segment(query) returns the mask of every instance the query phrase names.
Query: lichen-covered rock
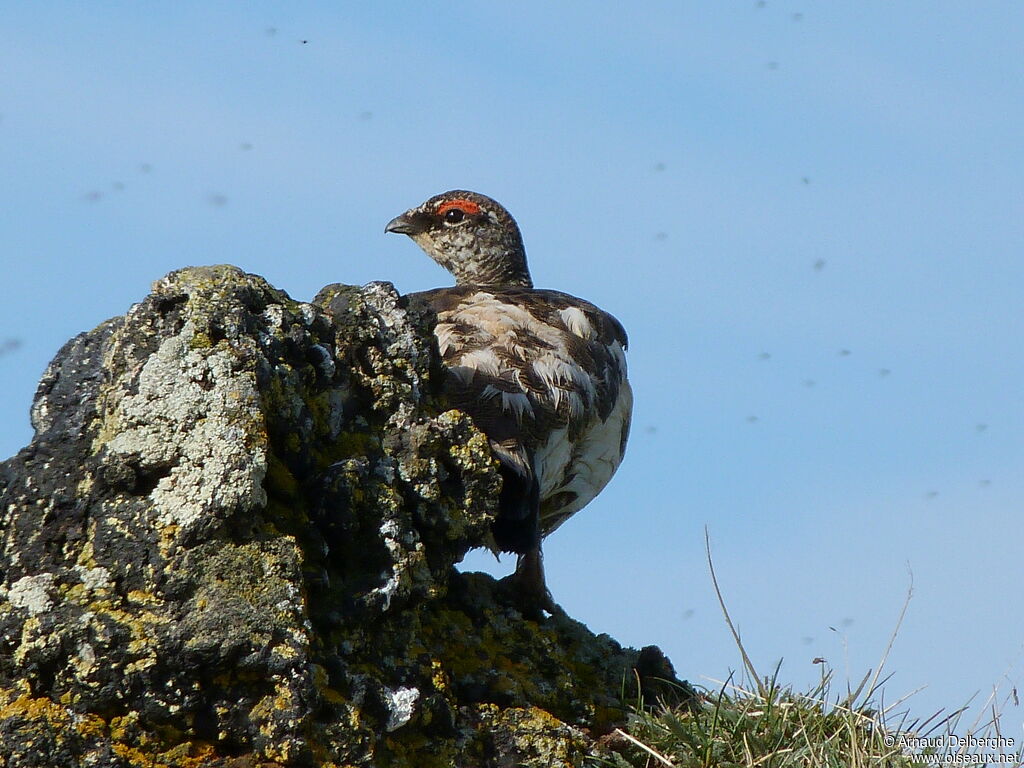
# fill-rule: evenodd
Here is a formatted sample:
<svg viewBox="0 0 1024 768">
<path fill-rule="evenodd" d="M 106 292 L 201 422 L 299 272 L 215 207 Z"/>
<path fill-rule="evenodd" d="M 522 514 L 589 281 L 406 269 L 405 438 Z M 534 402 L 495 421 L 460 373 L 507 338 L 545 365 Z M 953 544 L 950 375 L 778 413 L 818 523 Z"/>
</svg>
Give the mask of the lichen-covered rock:
<svg viewBox="0 0 1024 768">
<path fill-rule="evenodd" d="M 621 720 L 636 679 L 672 678 L 671 666 L 658 652 L 633 652 L 561 615 L 537 621 L 524 618 L 493 579 L 453 569 L 468 549 L 486 542 L 501 481 L 485 437 L 458 411 L 446 411 L 438 393 L 438 360 L 428 318 L 411 311 L 388 283 L 327 287 L 312 304 L 296 302 L 258 277 L 225 266 L 179 270 L 158 281 L 145 301 L 65 345 L 43 376 L 32 410 L 35 439 L 0 467 L 0 766 L 224 766 L 579 766 L 597 738 Z"/>
</svg>

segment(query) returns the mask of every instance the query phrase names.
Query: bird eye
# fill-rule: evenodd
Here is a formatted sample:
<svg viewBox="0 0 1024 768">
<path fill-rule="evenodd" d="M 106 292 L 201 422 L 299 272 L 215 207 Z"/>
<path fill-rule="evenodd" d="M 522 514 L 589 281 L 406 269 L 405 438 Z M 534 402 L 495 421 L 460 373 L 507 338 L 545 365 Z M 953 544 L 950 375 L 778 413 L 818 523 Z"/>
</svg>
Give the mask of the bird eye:
<svg viewBox="0 0 1024 768">
<path fill-rule="evenodd" d="M 456 224 L 464 220 L 465 216 L 465 212 L 459 208 L 450 208 L 444 215 L 445 222 L 449 224 Z"/>
</svg>

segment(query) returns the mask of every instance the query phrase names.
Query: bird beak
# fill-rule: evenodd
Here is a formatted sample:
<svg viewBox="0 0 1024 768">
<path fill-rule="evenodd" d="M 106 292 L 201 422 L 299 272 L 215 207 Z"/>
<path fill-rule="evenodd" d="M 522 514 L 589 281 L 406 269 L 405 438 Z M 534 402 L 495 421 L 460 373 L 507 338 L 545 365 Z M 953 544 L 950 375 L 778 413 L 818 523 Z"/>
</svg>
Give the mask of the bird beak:
<svg viewBox="0 0 1024 768">
<path fill-rule="evenodd" d="M 429 218 L 424 214 L 410 211 L 392 219 L 385 227 L 385 233 L 394 233 L 410 235 L 410 236 L 422 233 L 428 228 Z"/>
</svg>

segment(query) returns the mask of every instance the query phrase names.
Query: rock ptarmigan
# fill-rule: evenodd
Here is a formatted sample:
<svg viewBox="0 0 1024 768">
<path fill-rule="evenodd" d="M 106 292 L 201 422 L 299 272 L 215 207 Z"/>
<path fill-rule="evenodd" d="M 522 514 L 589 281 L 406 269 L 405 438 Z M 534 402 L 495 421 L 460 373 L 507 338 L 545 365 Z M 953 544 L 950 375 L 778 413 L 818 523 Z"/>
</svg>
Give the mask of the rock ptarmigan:
<svg viewBox="0 0 1024 768">
<path fill-rule="evenodd" d="M 617 319 L 590 303 L 568 294 L 533 288 L 520 231 L 513 217 L 496 201 L 475 192 L 453 190 L 433 197 L 389 222 L 384 231 L 409 235 L 428 255 L 453 275 L 457 285 L 409 295 L 412 302 L 427 304 L 437 315 L 435 334 L 446 371 L 445 394 L 450 405 L 465 412 L 488 437 L 504 478 L 497 517 L 492 527 L 496 549 L 518 554 L 516 573 L 510 579 L 532 608 L 555 609 L 545 585 L 541 555 L 541 540 L 588 503 L 606 486 L 622 459 L 630 424 L 633 396 L 626 376 L 626 333 Z"/>
</svg>

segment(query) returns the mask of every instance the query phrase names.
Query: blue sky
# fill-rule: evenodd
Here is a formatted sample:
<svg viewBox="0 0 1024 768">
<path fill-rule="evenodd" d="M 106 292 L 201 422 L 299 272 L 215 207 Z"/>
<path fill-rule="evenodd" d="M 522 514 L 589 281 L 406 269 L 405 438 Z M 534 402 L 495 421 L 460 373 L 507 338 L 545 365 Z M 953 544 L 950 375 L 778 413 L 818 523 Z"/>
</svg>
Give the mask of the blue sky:
<svg viewBox="0 0 1024 768">
<path fill-rule="evenodd" d="M 31 438 L 27 414 L 38 377 L 61 343 L 143 298 L 151 281 L 182 265 L 229 262 L 263 275 L 296 298 L 308 299 L 325 283 L 391 280 L 404 292 L 445 285 L 449 277 L 405 239 L 382 234 L 385 221 L 435 193 L 457 187 L 479 190 L 507 204 L 524 231 L 535 282 L 590 299 L 618 316 L 628 330 L 637 411 L 626 460 L 608 490 L 545 543 L 550 587 L 569 613 L 628 644 L 661 644 L 684 677 L 722 679 L 740 663 L 717 608 L 704 560 L 704 526 L 710 531 L 720 583 L 752 659 L 765 672 L 783 657 L 782 679 L 802 686 L 818 678 L 817 655 L 856 680 L 881 657 L 913 572 L 915 593 L 889 662 L 888 700 L 925 685 L 907 704 L 920 717 L 1021 680 L 1024 619 L 1021 615 L 1024 418 L 1021 297 L 1024 293 L 1024 141 L 1024 6 L 1017 2 L 767 3 L 518 3 L 514 6 L 344 3 L 9 3 L 0 22 L 0 221 L 3 300 L 0 304 L 0 450 L 10 456 Z M 1023 713 L 1010 705 L 1003 730 L 1017 736 Z"/>
</svg>

